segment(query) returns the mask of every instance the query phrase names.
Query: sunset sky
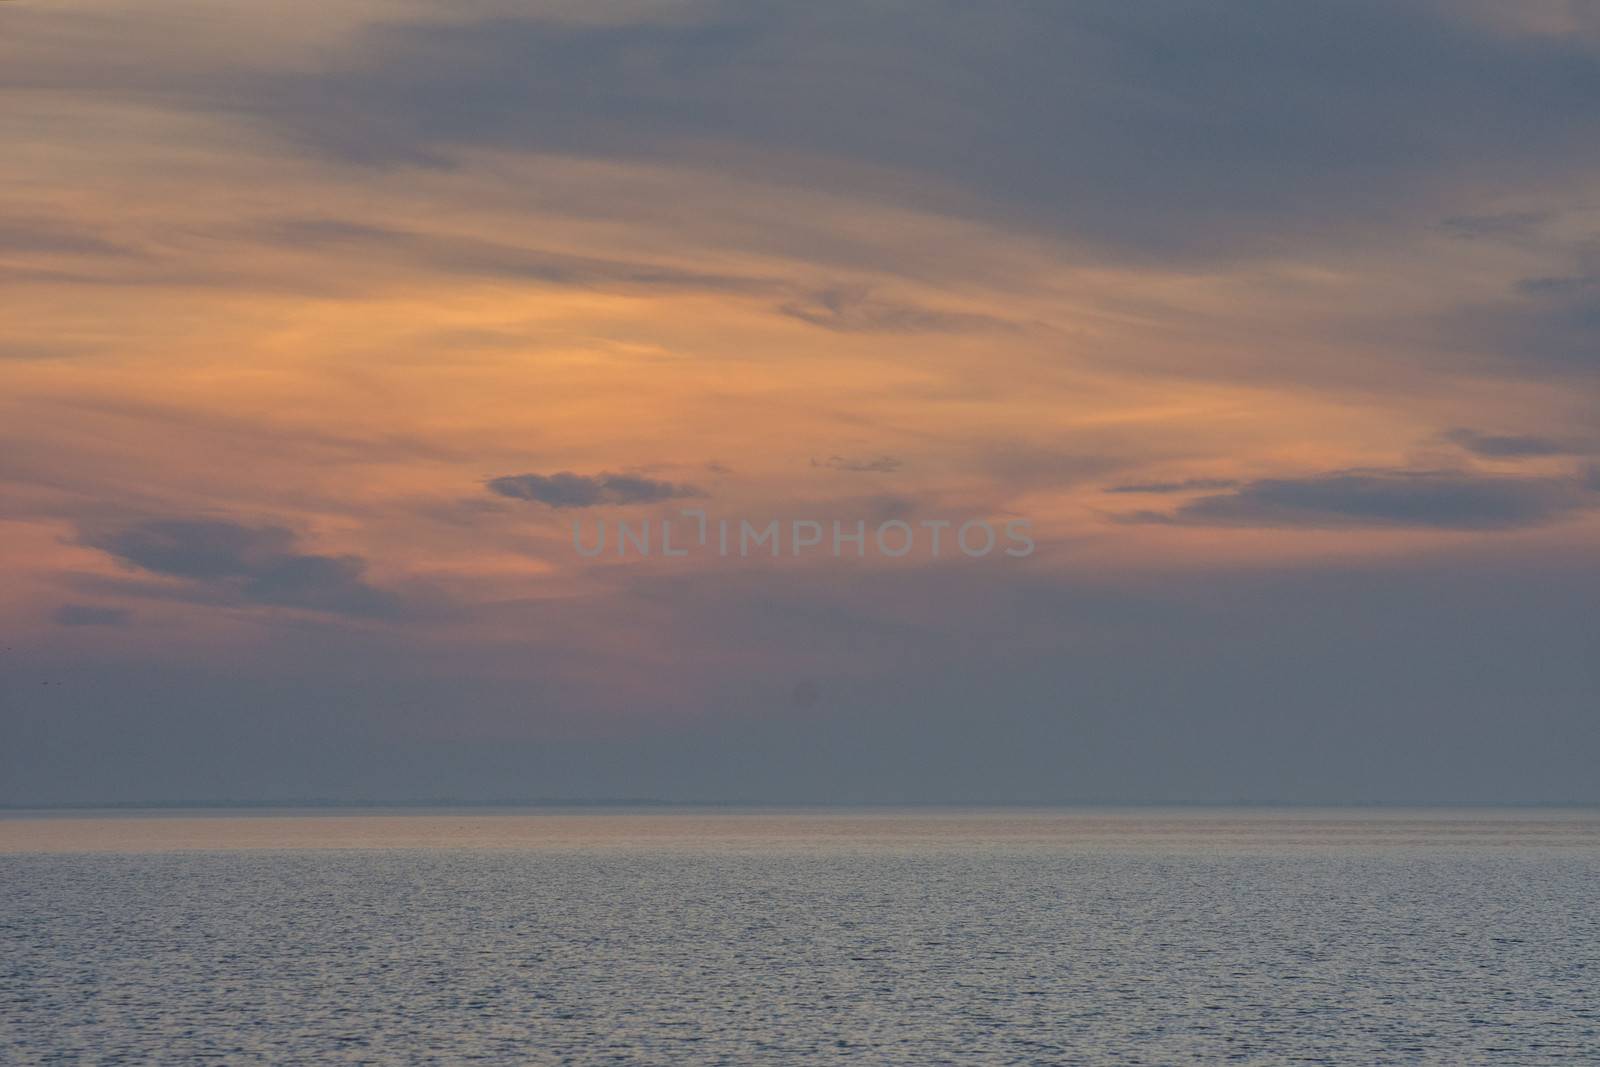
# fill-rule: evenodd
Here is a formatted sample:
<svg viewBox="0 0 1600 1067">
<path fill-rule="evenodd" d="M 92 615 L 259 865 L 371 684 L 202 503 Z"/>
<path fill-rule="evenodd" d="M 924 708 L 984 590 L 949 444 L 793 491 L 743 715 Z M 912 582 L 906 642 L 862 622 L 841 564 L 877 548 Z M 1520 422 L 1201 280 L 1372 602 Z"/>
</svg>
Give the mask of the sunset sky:
<svg viewBox="0 0 1600 1067">
<path fill-rule="evenodd" d="M 0 803 L 583 798 L 799 802 L 1600 801 L 1600 13 L 1585 3 L 756 3 L 17 0 L 0 8 Z M 686 506 L 733 519 L 1028 521 L 1033 555 L 579 557 L 571 524 L 672 519 Z"/>
</svg>

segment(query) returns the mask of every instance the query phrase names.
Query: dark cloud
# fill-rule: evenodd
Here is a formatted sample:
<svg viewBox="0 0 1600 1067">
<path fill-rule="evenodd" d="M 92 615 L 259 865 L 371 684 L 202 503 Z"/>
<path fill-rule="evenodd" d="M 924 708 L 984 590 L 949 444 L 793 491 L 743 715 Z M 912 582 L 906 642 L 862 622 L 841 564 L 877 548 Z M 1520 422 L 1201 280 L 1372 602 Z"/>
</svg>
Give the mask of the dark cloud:
<svg viewBox="0 0 1600 1067">
<path fill-rule="evenodd" d="M 813 459 L 812 465 L 848 472 L 867 473 L 892 473 L 898 471 L 904 463 L 900 458 L 890 455 L 885 455 L 874 457 L 852 457 L 837 455 L 832 455 L 821 461 Z"/>
<path fill-rule="evenodd" d="M 1535 181 L 1546 187 L 1600 161 L 1600 52 L 1584 34 L 1515 33 L 1467 6 L 1419 0 L 1348 0 L 1335 4 L 1227 3 L 1020 0 L 997 8 L 936 0 L 921 5 L 711 2 L 660 19 L 575 21 L 531 13 L 485 15 L 478 5 L 441 5 L 349 30 L 308 62 L 172 63 L 166 51 L 195 40 L 191 21 L 163 12 L 51 14 L 52 27 L 24 20 L 28 35 L 0 72 L 0 87 L 121 93 L 264 125 L 305 150 L 364 165 L 450 167 L 474 148 L 682 163 L 723 173 L 864 194 L 1078 238 L 1111 253 L 1209 258 L 1301 247 L 1307 236 L 1405 224 L 1460 198 L 1441 226 L 1466 237 L 1533 226 L 1524 214 L 1472 212 L 1477 191 Z M 87 54 L 59 25 L 118 39 L 116 54 Z"/>
<path fill-rule="evenodd" d="M 1014 325 L 989 315 L 941 311 L 908 303 L 876 298 L 865 287 L 842 287 L 819 291 L 779 306 L 780 313 L 812 325 L 839 332 L 882 333 L 964 333 L 991 330 L 1010 330 Z"/>
<path fill-rule="evenodd" d="M 1250 482 L 1230 493 L 1207 496 L 1189 502 L 1171 512 L 1138 512 L 1123 521 L 1203 525 L 1330 528 L 1365 526 L 1476 530 L 1505 529 L 1545 525 L 1600 503 L 1581 483 L 1569 480 L 1489 476 L 1450 471 L 1351 470 L 1295 479 L 1268 479 Z"/>
<path fill-rule="evenodd" d="M 1200 478 L 1166 482 L 1132 483 L 1107 487 L 1104 492 L 1116 494 L 1163 494 L 1205 490 L 1231 489 L 1239 484 L 1236 480 Z"/>
<path fill-rule="evenodd" d="M 637 475 L 603 472 L 596 475 L 581 475 L 564 471 L 549 475 L 525 474 L 497 477 L 486 483 L 491 491 L 504 497 L 540 502 L 557 508 L 650 503 L 673 499 L 705 496 L 704 491 L 692 485 L 674 483 Z"/>
<path fill-rule="evenodd" d="M 724 2 L 682 9 L 671 19 L 575 21 L 454 4 L 356 28 L 316 52 L 314 64 L 182 64 L 134 52 L 96 63 L 41 30 L 0 74 L 0 86 L 58 86 L 132 95 L 263 125 L 306 150 L 362 165 L 449 168 L 475 148 L 672 163 L 963 214 L 1081 240 L 1110 255 L 1211 258 L 1302 248 L 1307 237 L 1400 223 L 1464 236 L 1516 234 L 1539 224 L 1534 213 L 1471 213 L 1482 187 L 1549 186 L 1600 161 L 1600 51 L 1581 35 L 1519 34 L 1459 6 L 1425 0 L 1345 0 L 1337 5 L 1286 5 L 1259 0 L 1232 3 L 1027 0 L 987 9 L 945 0 L 910 6 Z M 142 11 L 134 16 L 52 16 L 150 52 L 193 31 L 172 16 Z M 565 273 L 571 267 L 457 248 L 474 269 Z M 857 320 L 820 311 L 821 325 L 855 329 Z M 886 314 L 885 323 L 930 322 L 918 314 Z M 1441 204 L 1462 204 L 1438 223 Z"/>
<path fill-rule="evenodd" d="M 130 613 L 123 609 L 99 606 L 74 604 L 64 604 L 56 611 L 53 617 L 55 622 L 60 625 L 72 627 L 95 626 L 117 626 L 126 623 L 130 617 Z"/>
<path fill-rule="evenodd" d="M 1581 38 L 1504 32 L 1447 5 L 1356 0 L 1328 6 L 1240 3 L 1023 2 L 982 9 L 948 0 L 908 10 L 897 5 L 711 4 L 672 22 L 581 25 L 536 17 L 439 17 L 375 25 L 353 35 L 324 70 L 280 78 L 247 78 L 196 97 L 196 106 L 240 108 L 315 150 L 364 163 L 446 163 L 460 149 L 482 146 L 585 155 L 676 160 L 782 180 L 853 181 L 861 191 L 988 215 L 1130 251 L 1210 256 L 1281 247 L 1344 222 L 1413 222 L 1417 206 L 1490 171 L 1501 182 L 1600 160 L 1600 56 Z"/>
<path fill-rule="evenodd" d="M 103 551 L 129 565 L 151 573 L 196 582 L 211 591 L 247 603 L 278 605 L 353 616 L 383 616 L 395 613 L 400 606 L 396 597 L 364 581 L 365 562 L 358 556 L 328 556 L 302 553 L 293 532 L 278 526 L 247 526 L 222 520 L 172 519 L 147 521 L 115 529 L 84 532 L 82 543 Z"/>
<path fill-rule="evenodd" d="M 1573 450 L 1570 446 L 1552 438 L 1534 435 L 1512 434 L 1486 434 L 1465 428 L 1457 428 L 1446 433 L 1446 438 L 1474 454 L 1486 457 L 1503 458 L 1556 456 L 1572 454 Z"/>
</svg>

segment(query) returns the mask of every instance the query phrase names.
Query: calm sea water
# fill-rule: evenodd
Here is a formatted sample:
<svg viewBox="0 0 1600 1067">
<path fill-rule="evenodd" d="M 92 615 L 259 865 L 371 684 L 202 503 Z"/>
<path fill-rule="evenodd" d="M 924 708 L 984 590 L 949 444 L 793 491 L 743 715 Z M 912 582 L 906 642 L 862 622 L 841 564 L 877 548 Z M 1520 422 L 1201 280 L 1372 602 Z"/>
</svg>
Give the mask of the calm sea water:
<svg viewBox="0 0 1600 1067">
<path fill-rule="evenodd" d="M 467 813 L 0 818 L 0 1062 L 29 1063 L 808 1063 L 1315 1063 L 1560 1064 L 1600 1062 L 1600 813 L 1590 812 L 925 812 Z"/>
</svg>

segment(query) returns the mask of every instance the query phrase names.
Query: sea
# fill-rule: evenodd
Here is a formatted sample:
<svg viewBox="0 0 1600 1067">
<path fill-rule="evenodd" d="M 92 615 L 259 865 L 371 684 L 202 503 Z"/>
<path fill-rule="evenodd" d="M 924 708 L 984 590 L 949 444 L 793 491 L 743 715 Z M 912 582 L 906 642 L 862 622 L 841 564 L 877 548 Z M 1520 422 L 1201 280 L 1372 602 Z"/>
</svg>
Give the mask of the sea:
<svg viewBox="0 0 1600 1067">
<path fill-rule="evenodd" d="M 1600 1064 L 1600 811 L 1573 809 L 550 809 L 5 813 L 0 819 L 0 1063 L 11 1064 L 1401 1064 Z"/>
</svg>

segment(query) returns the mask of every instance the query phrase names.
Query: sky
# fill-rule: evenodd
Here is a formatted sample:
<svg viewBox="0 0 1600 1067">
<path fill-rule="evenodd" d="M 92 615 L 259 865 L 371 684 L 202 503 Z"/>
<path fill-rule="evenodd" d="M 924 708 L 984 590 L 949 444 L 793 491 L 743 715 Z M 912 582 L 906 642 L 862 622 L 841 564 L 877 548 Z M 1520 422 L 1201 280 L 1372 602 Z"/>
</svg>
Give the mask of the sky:
<svg viewBox="0 0 1600 1067">
<path fill-rule="evenodd" d="M 1596 803 L 1600 794 L 1600 13 L 1581 2 L 895 3 L 326 0 L 226 6 L 199 0 L 14 0 L 0 19 L 0 804 L 649 799 L 726 803 Z M 617 524 L 667 521 L 693 551 L 616 553 Z M 780 524 L 781 551 L 715 552 L 717 521 Z M 869 530 L 866 551 L 828 551 L 833 523 Z M 994 552 L 952 549 L 963 524 L 1000 534 Z M 922 538 L 900 556 L 871 543 L 881 525 Z M 820 548 L 791 551 L 795 522 L 818 524 Z"/>
</svg>

